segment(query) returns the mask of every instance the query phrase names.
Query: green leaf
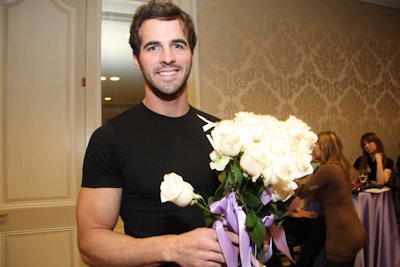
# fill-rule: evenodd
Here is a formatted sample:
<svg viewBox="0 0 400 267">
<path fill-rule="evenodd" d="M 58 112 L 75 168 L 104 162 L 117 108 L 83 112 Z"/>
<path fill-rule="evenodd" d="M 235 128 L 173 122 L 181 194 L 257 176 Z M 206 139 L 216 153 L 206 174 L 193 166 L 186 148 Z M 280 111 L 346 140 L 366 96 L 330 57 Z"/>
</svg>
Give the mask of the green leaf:
<svg viewBox="0 0 400 267">
<path fill-rule="evenodd" d="M 235 184 L 235 178 L 233 172 L 229 170 L 229 169 L 231 165 L 231 163 L 230 163 L 227 170 L 226 185 L 231 186 Z"/>
<path fill-rule="evenodd" d="M 243 175 L 242 170 L 241 170 L 239 162 L 235 161 L 233 161 L 230 165 L 231 170 L 234 177 L 235 182 L 239 185 L 237 186 L 240 187 L 242 183 L 244 178 Z"/>
<path fill-rule="evenodd" d="M 251 213 L 247 215 L 245 224 L 247 228 L 247 230 L 252 241 L 259 246 L 261 246 L 266 236 L 266 228 L 264 224 L 262 223 L 261 219 L 257 217 L 254 213 Z"/>
<path fill-rule="evenodd" d="M 246 219 L 245 224 L 247 228 L 251 230 L 256 227 L 258 217 L 257 217 L 255 213 L 251 212 L 249 212 L 246 217 Z"/>
<path fill-rule="evenodd" d="M 226 178 L 227 174 L 226 176 L 226 170 L 223 171 L 218 174 L 218 179 L 222 184 Z"/>
<path fill-rule="evenodd" d="M 257 196 L 260 197 L 264 189 L 264 181 L 263 183 L 262 179 L 258 179 L 255 184 L 256 190 L 257 190 L 256 193 Z"/>
<path fill-rule="evenodd" d="M 249 192 L 243 192 L 242 195 L 247 206 L 248 207 L 256 209 L 258 209 L 259 206 L 263 204 L 262 203 L 260 199 L 255 195 Z"/>
</svg>

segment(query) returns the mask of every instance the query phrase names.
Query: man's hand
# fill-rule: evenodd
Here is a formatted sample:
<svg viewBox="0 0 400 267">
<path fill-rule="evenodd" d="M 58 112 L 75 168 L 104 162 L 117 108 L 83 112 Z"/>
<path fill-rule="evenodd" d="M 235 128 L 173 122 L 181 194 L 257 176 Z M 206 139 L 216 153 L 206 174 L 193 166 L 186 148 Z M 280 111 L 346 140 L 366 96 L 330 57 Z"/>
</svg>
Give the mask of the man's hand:
<svg viewBox="0 0 400 267">
<path fill-rule="evenodd" d="M 225 266 L 225 260 L 220 246 L 218 242 L 216 231 L 210 228 L 199 228 L 177 236 L 170 239 L 169 244 L 165 244 L 171 249 L 166 250 L 170 252 L 170 260 L 177 263 L 182 266 L 197 266 L 201 267 L 214 266 Z M 237 246 L 239 242 L 239 238 L 237 234 L 228 231 L 227 233 L 233 244 Z"/>
</svg>

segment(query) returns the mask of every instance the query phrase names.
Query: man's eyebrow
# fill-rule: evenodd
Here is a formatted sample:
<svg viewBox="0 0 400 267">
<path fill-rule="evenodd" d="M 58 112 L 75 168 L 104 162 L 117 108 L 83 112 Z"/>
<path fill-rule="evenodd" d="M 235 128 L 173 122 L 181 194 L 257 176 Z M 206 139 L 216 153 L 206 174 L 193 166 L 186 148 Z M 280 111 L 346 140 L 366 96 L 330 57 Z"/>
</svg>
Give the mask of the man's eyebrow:
<svg viewBox="0 0 400 267">
<path fill-rule="evenodd" d="M 160 42 L 158 41 L 150 41 L 148 42 L 144 45 L 145 49 L 146 47 L 160 44 Z"/>
<path fill-rule="evenodd" d="M 175 44 L 179 43 L 181 44 L 188 45 L 188 42 L 186 40 L 179 38 L 177 39 L 173 39 L 172 38 L 171 43 Z M 158 45 L 162 42 L 158 41 L 151 41 L 147 42 L 144 46 L 144 48 L 155 45 Z"/>
<path fill-rule="evenodd" d="M 179 39 L 181 38 L 177 39 L 173 39 L 172 42 L 173 43 L 182 43 L 186 45 L 187 45 L 187 41 L 186 41 L 183 39 Z"/>
</svg>

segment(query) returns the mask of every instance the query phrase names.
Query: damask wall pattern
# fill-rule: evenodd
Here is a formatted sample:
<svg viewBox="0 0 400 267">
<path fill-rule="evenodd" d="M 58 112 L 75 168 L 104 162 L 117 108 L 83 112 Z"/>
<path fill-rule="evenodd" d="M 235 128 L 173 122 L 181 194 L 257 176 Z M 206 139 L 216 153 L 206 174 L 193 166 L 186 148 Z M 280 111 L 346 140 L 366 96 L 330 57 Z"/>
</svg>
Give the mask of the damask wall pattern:
<svg viewBox="0 0 400 267">
<path fill-rule="evenodd" d="M 263 114 L 270 114 L 282 120 L 292 114 L 306 122 L 316 132 L 328 130 L 336 132 L 342 140 L 345 153 L 351 163 L 361 154 L 359 140 L 362 134 L 368 131 L 374 131 L 382 138 L 387 155 L 395 160 L 399 154 L 400 129 L 400 10 L 393 9 L 357 1 L 346 0 L 197 0 L 199 72 L 200 100 L 201 108 L 223 119 L 230 118 L 238 111 L 250 111 Z"/>
</svg>

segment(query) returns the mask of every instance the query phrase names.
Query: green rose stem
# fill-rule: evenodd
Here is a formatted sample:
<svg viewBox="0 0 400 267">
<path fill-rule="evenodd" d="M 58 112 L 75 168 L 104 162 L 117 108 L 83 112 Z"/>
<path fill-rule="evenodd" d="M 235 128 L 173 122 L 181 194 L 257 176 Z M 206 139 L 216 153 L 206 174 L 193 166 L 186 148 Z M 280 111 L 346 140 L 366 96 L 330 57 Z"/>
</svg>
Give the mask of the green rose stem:
<svg viewBox="0 0 400 267">
<path fill-rule="evenodd" d="M 215 220 L 218 220 L 223 221 L 223 219 L 221 215 L 215 214 L 212 213 L 208 205 L 200 194 L 194 193 L 193 196 L 193 201 L 192 199 L 191 205 L 197 204 L 196 205 L 203 210 L 205 217 L 205 222 L 207 227 L 210 227 Z"/>
</svg>

